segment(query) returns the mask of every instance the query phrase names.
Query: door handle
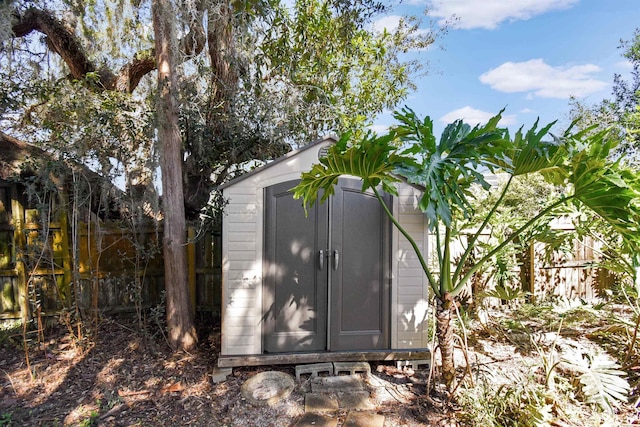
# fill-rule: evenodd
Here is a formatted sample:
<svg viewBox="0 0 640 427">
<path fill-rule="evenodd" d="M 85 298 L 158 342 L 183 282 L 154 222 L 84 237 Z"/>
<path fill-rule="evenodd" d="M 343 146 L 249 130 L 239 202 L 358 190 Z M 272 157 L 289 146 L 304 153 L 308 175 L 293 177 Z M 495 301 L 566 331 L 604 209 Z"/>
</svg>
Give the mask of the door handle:
<svg viewBox="0 0 640 427">
<path fill-rule="evenodd" d="M 319 270 L 323 270 L 324 266 L 325 252 L 324 250 L 319 250 L 318 260 L 319 262 Z"/>
<path fill-rule="evenodd" d="M 336 270 L 338 269 L 339 261 L 339 254 L 338 250 L 334 250 L 333 253 L 333 266 L 334 270 Z"/>
</svg>

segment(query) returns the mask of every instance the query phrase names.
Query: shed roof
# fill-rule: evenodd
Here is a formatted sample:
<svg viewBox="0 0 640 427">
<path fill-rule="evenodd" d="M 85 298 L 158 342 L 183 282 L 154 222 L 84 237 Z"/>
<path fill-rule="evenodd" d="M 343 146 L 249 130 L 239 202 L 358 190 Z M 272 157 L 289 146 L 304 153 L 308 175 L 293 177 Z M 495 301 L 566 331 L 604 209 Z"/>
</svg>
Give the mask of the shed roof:
<svg viewBox="0 0 640 427">
<path fill-rule="evenodd" d="M 233 179 L 219 186 L 218 189 L 223 189 L 236 184 L 254 175 L 274 166 L 299 154 L 307 150 L 327 142 L 335 143 L 338 139 L 333 136 L 327 136 L 316 140 L 298 149 L 291 151 L 283 156 L 282 156 L 263 166 L 257 168 L 251 171 Z"/>
<path fill-rule="evenodd" d="M 0 180 L 8 181 L 16 179 L 20 181 L 30 176 L 37 175 L 40 169 L 49 162 L 55 160 L 55 156 L 45 150 L 6 134 L 0 131 Z M 109 206 L 102 206 L 103 200 L 99 197 L 92 198 L 91 210 L 100 215 L 107 213 L 112 217 L 116 217 L 120 214 L 117 208 L 118 202 L 123 199 L 124 192 L 116 187 L 112 182 L 82 164 L 71 161 L 64 161 L 61 170 L 64 175 L 49 175 L 59 189 L 69 184 L 69 174 L 65 173 L 72 171 L 81 175 L 91 184 L 92 191 L 104 191 Z"/>
<path fill-rule="evenodd" d="M 5 180 L 20 173 L 24 162 L 31 158 L 50 158 L 49 154 L 42 150 L 32 145 L 0 132 L 0 178 Z"/>
</svg>

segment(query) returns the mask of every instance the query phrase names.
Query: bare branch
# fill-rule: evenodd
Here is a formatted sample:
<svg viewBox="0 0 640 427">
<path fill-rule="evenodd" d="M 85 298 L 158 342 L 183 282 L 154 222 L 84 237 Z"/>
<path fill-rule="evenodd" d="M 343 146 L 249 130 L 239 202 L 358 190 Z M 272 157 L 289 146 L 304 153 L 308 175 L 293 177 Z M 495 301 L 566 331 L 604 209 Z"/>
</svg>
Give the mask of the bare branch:
<svg viewBox="0 0 640 427">
<path fill-rule="evenodd" d="M 34 8 L 29 8 L 22 14 L 16 14 L 12 29 L 15 37 L 24 37 L 35 31 L 45 35 L 48 48 L 59 55 L 68 66 L 72 78 L 80 80 L 85 78 L 89 73 L 96 72 L 99 77 L 99 83 L 96 87 L 97 90 L 113 90 L 123 92 L 133 92 L 143 77 L 150 72 L 156 69 L 155 49 L 151 49 L 137 53 L 131 62 L 122 67 L 117 74 L 107 69 L 97 69 L 95 65 L 88 57 L 80 41 L 73 32 L 66 27 L 63 22 L 55 17 L 51 12 Z M 180 40 L 180 59 L 185 60 L 197 55 L 205 48 L 205 34 L 201 19 L 194 19 L 189 33 Z"/>
<path fill-rule="evenodd" d="M 72 77 L 78 79 L 84 78 L 88 73 L 96 71 L 95 65 L 87 58 L 77 38 L 61 21 L 57 19 L 49 12 L 33 8 L 28 8 L 23 15 L 16 15 L 16 19 L 12 27 L 15 37 L 24 37 L 34 31 L 42 32 L 47 38 L 47 44 L 49 48 L 60 56 L 68 66 Z"/>
</svg>

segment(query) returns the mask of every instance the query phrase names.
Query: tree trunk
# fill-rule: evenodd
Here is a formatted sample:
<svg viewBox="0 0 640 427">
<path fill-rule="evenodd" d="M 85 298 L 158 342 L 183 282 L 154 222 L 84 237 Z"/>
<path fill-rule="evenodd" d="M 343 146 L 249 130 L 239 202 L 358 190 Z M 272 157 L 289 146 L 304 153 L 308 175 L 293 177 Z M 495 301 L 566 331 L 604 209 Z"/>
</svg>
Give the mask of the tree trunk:
<svg viewBox="0 0 640 427">
<path fill-rule="evenodd" d="M 170 0 L 153 0 L 153 18 L 158 69 L 158 94 L 157 120 L 163 190 L 164 236 L 163 242 L 167 320 L 170 344 L 174 349 L 191 350 L 197 343 L 197 337 L 193 321 L 193 314 L 189 294 L 186 255 L 186 231 L 182 176 L 182 143 L 178 125 L 178 113 L 176 96 L 177 90 L 177 79 L 174 68 L 174 50 L 177 45 L 173 24 L 176 14 Z"/>
<path fill-rule="evenodd" d="M 449 392 L 453 392 L 456 386 L 456 373 L 454 359 L 454 339 L 452 319 L 454 318 L 455 303 L 453 299 L 450 295 L 446 294 L 443 298 L 438 298 L 436 317 L 436 331 L 442 362 L 442 374 L 443 380 Z"/>
</svg>

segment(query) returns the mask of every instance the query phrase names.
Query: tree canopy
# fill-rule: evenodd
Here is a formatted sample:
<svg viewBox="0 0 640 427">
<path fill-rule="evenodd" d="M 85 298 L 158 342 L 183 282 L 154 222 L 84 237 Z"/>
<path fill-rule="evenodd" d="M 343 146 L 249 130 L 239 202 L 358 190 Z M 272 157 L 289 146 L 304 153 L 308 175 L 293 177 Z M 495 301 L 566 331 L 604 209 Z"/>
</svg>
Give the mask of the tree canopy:
<svg viewBox="0 0 640 427">
<path fill-rule="evenodd" d="M 406 96 L 421 65 L 403 54 L 429 46 L 447 29 L 431 27 L 429 31 L 418 31 L 421 21 L 408 16 L 393 30 L 375 31 L 372 21 L 390 7 L 373 0 L 346 1 L 342 0 L 256 1 L 187 0 L 175 3 L 177 34 L 175 50 L 179 84 L 180 127 L 183 144 L 185 201 L 188 214 L 194 217 L 207 202 L 212 187 L 244 169 L 238 166 L 252 159 L 270 159 L 329 132 L 364 129 L 382 110 L 395 107 Z M 80 2 L 65 0 L 3 3 L 0 12 L 0 121 L 3 131 L 51 150 L 98 166 L 104 177 L 123 176 L 129 187 L 143 189 L 152 196 L 157 157 L 155 103 L 156 88 L 148 77 L 157 68 L 149 2 Z"/>
<path fill-rule="evenodd" d="M 594 125 L 604 128 L 611 127 L 615 136 L 619 143 L 614 153 L 617 156 L 625 157 L 625 162 L 636 166 L 640 165 L 640 30 L 637 28 L 630 40 L 621 40 L 619 47 L 622 51 L 622 56 L 632 65 L 629 77 L 618 74 L 614 75 L 612 97 L 591 105 L 576 100 L 572 101 L 572 117 L 578 120 L 578 124 L 583 127 Z"/>
</svg>

